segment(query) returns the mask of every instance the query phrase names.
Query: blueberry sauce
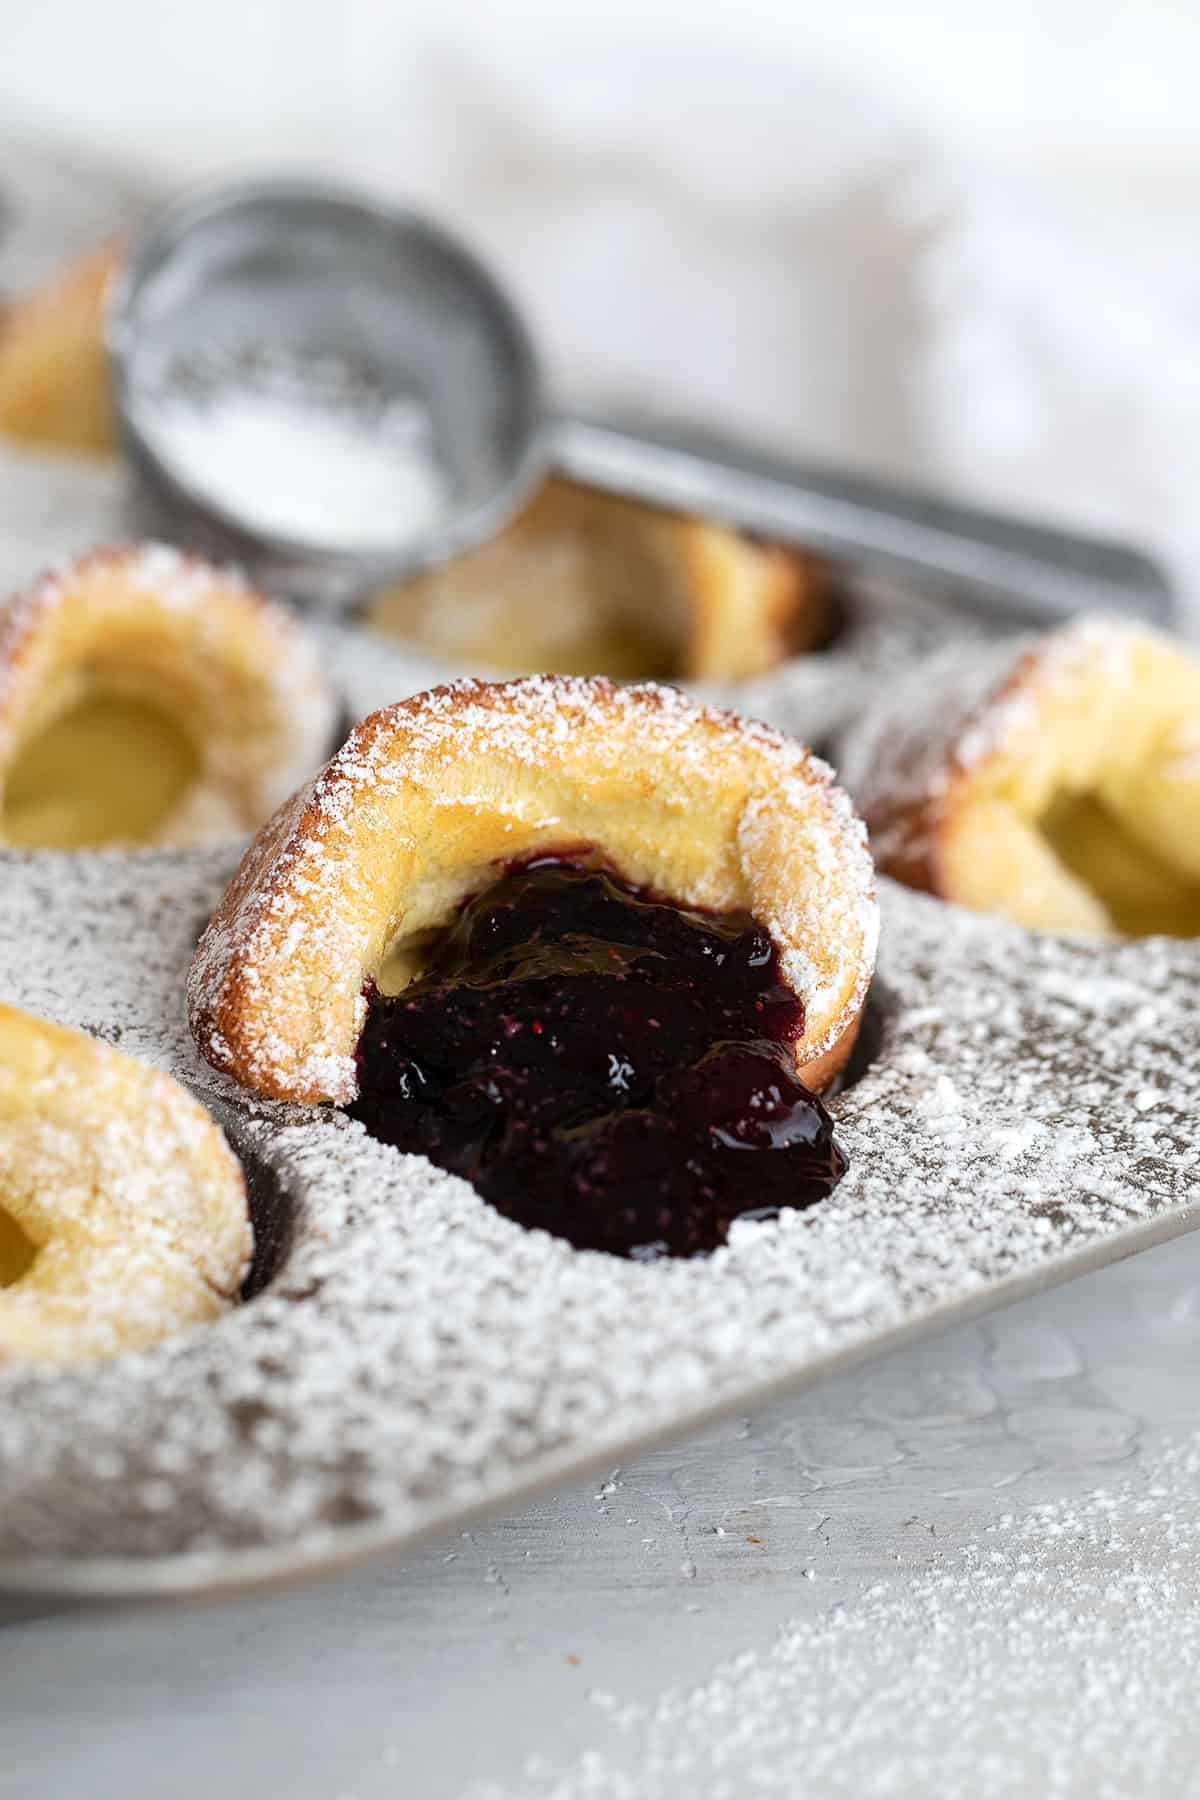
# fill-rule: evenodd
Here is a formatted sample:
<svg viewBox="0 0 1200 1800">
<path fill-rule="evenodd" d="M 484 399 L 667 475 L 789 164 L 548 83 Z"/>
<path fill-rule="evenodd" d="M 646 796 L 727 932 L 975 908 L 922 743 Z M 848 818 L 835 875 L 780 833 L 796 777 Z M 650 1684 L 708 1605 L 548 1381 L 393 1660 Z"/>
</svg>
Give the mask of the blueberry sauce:
<svg viewBox="0 0 1200 1800">
<path fill-rule="evenodd" d="M 748 914 L 711 914 L 679 908 L 632 888 L 610 873 L 547 857 L 513 870 L 466 905 L 437 943 L 424 973 L 397 997 L 372 994 L 358 1053 L 360 1097 L 350 1111 L 378 1138 L 464 1176 L 505 1216 L 586 1247 L 642 1259 L 709 1252 L 725 1240 L 732 1219 L 809 1206 L 829 1193 L 847 1167 L 823 1105 L 794 1077 L 791 1048 L 803 1029 L 803 1005 L 782 978 L 777 953 L 767 933 Z"/>
</svg>

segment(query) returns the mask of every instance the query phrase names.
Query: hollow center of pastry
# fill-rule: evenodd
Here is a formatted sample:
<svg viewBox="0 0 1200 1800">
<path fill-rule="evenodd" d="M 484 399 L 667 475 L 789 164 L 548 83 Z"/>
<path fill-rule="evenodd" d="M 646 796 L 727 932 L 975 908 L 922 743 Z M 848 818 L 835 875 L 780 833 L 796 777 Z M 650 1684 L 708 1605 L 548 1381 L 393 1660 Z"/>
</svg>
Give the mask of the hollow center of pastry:
<svg viewBox="0 0 1200 1800">
<path fill-rule="evenodd" d="M 704 914 L 652 897 L 603 870 L 547 857 L 512 871 L 463 907 L 455 922 L 429 947 L 423 972 L 397 995 L 373 994 L 358 1051 L 359 1099 L 351 1110 L 376 1137 L 465 1177 L 506 1217 L 589 1248 L 644 1260 L 709 1252 L 725 1240 L 732 1221 L 811 1205 L 829 1193 L 846 1169 L 826 1108 L 796 1079 L 793 1046 L 804 1030 L 804 1005 L 782 977 L 778 954 L 766 930 L 747 914 Z"/>
<path fill-rule="evenodd" d="M 13 1286 L 25 1276 L 32 1267 L 37 1255 L 37 1247 L 27 1235 L 12 1214 L 0 1202 L 0 1289 Z"/>
<path fill-rule="evenodd" d="M 1200 886 L 1190 882 L 1131 834 L 1096 795 L 1060 795 L 1039 823 L 1039 830 L 1061 865 L 1090 889 L 1107 911 L 1115 931 L 1128 937 L 1161 934 L 1182 937 L 1200 936 Z"/>
<path fill-rule="evenodd" d="M 167 715 L 151 704 L 131 698 L 97 695 L 86 698 L 57 717 L 19 749 L 5 784 L 0 830 L 2 840 L 21 847 L 74 849 L 148 840 L 165 821 L 198 774 L 198 756 L 189 739 Z"/>
<path fill-rule="evenodd" d="M 829 621 L 826 577 L 814 561 L 712 522 L 680 517 L 572 484 L 552 480 L 508 528 L 480 548 L 378 594 L 367 610 L 373 624 L 456 664 L 511 673 L 603 674 L 616 679 L 742 680 L 761 674 L 790 655 L 817 647 Z"/>
<path fill-rule="evenodd" d="M 564 532 L 511 541 L 503 539 L 432 574 L 418 577 L 388 592 L 380 616 L 389 629 L 450 660 L 512 673 L 606 674 L 616 679 L 672 678 L 684 669 L 687 620 L 683 596 L 672 593 L 650 557 L 640 553 L 636 542 L 611 544 Z"/>
</svg>

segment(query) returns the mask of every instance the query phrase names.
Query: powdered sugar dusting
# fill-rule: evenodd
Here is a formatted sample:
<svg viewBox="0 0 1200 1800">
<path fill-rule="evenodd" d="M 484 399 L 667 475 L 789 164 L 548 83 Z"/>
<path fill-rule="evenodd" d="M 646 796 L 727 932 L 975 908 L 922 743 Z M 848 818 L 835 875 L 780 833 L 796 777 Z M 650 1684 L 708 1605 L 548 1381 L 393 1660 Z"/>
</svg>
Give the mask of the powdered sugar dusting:
<svg viewBox="0 0 1200 1800">
<path fill-rule="evenodd" d="M 159 832 L 160 841 L 180 844 L 238 837 L 244 830 L 248 798 L 258 819 L 271 811 L 327 752 L 334 727 L 336 699 L 318 659 L 316 645 L 286 608 L 254 591 L 238 568 L 215 564 L 166 544 L 146 542 L 96 551 L 57 566 L 0 607 L 0 764 L 19 745 L 27 707 L 36 705 L 46 660 L 38 648 L 60 609 L 98 607 L 101 594 L 132 595 L 148 604 L 139 629 L 154 646 L 154 613 L 187 622 L 185 635 L 168 640 L 173 656 L 210 660 L 226 673 L 231 696 L 255 682 L 258 703 L 236 716 L 232 705 L 222 710 L 219 730 L 211 719 L 195 736 L 202 769 Z"/>
<path fill-rule="evenodd" d="M 908 1578 L 876 1584 L 843 1607 L 783 1626 L 770 1648 L 736 1654 L 694 1689 L 670 1688 L 651 1701 L 595 1692 L 597 1748 L 558 1770 L 532 1758 L 527 1778 L 511 1784 L 474 1782 L 463 1800 L 666 1800 L 683 1792 L 700 1800 L 749 1800 L 768 1797 L 951 1794 L 989 1800 L 1034 1793 L 1048 1800 L 1110 1800 L 1194 1792 L 1194 1697 L 1200 1658 L 1200 1435 L 1162 1445 L 1133 1476 L 1078 1499 L 1053 1500 L 1018 1516 L 1004 1514 L 975 1542 Z"/>
<path fill-rule="evenodd" d="M 174 1330 L 216 1316 L 234 1297 L 248 1267 L 250 1239 L 241 1175 L 205 1112 L 161 1072 L 147 1069 L 94 1040 L 66 1034 L 0 1006 L 0 1195 L 38 1254 L 21 1279 L 0 1289 L 0 1364 L 8 1357 L 70 1363 L 160 1341 Z"/>
<path fill-rule="evenodd" d="M 38 1555 L 146 1557 L 204 1552 L 180 1580 L 392 1540 L 620 1452 L 634 1440 L 808 1377 L 903 1326 L 914 1328 L 1078 1257 L 1185 1226 L 1198 1194 L 1200 1073 L 1194 994 L 1198 947 L 1164 940 L 1096 947 L 1027 935 L 884 885 L 885 922 L 875 999 L 879 1050 L 860 1082 L 833 1102 L 852 1168 L 825 1204 L 770 1224 L 741 1224 L 711 1259 L 648 1267 L 586 1253 L 504 1221 L 464 1183 L 375 1142 L 336 1113 L 226 1103 L 231 1087 L 196 1057 L 178 1001 L 196 932 L 231 872 L 225 853 L 4 857 L 6 908 L 0 927 L 0 992 L 34 1009 L 105 1033 L 207 1092 L 247 1156 L 271 1169 L 298 1212 L 295 1248 L 271 1290 L 206 1331 L 106 1366 L 50 1378 L 15 1369 L 0 1375 L 0 1561 Z M 252 1566 L 223 1560 L 240 1549 L 260 1557 Z"/>
<path fill-rule="evenodd" d="M 995 740 L 995 696 L 1031 638 L 1006 639 L 984 645 L 956 642 L 904 672 L 890 696 L 880 692 L 838 741 L 839 766 L 843 779 L 870 817 L 873 849 L 882 863 L 911 854 L 923 846 L 913 837 L 927 829 L 929 811 L 937 808 L 961 767 L 978 760 Z"/>
<path fill-rule="evenodd" d="M 860 1010 L 875 968 L 879 929 L 873 864 L 867 847 L 866 831 L 844 791 L 833 784 L 832 771 L 816 758 L 808 766 L 825 782 L 835 825 L 830 834 L 814 834 L 805 845 L 811 860 L 806 879 L 786 894 L 774 919 L 763 920 L 781 953 L 781 968 L 792 989 L 803 997 L 809 1014 L 828 1019 L 827 1028 L 806 1046 L 814 1058 L 830 1050 L 847 1018 Z M 774 855 L 780 817 L 788 812 L 801 816 L 809 800 L 795 774 L 782 777 L 770 793 L 752 795 L 743 809 L 737 834 L 744 861 L 751 864 Z M 849 986 L 849 1000 L 841 1008 L 836 1000 Z M 820 958 L 810 947 L 820 945 Z"/>
<path fill-rule="evenodd" d="M 354 1097 L 353 1054 L 362 1020 L 363 929 L 350 904 L 370 872 L 357 866 L 364 853 L 353 832 L 356 815 L 392 795 L 397 801 L 395 830 L 403 832 L 406 793 L 459 809 L 473 801 L 445 772 L 461 763 L 494 771 L 502 787 L 481 803 L 486 812 L 520 809 L 530 783 L 519 778 L 562 762 L 587 730 L 586 786 L 600 789 L 625 773 L 634 754 L 644 759 L 657 800 L 681 817 L 700 794 L 749 787 L 735 831 L 744 869 L 755 879 L 785 855 L 791 858 L 778 880 L 756 883 L 772 903 L 753 907 L 778 946 L 806 1010 L 805 1058 L 822 1056 L 845 1031 L 870 979 L 877 929 L 872 870 L 863 828 L 826 767 L 768 725 L 703 708 L 675 689 L 555 677 L 529 677 L 508 684 L 458 681 L 370 717 L 251 850 L 226 905 L 200 946 L 190 980 L 188 1001 L 201 1039 L 231 1068 L 225 1008 L 240 991 L 254 1004 L 242 1007 L 237 1041 L 245 1077 L 266 1092 L 346 1100 Z M 714 873 L 673 898 L 698 906 L 730 904 Z M 569 811 L 556 824 L 570 837 L 580 829 Z M 303 1042 L 287 1021 L 303 1017 Z M 321 992 L 315 1005 L 306 998 L 315 981 Z"/>
<path fill-rule="evenodd" d="M 1135 678 L 1133 650 L 1146 633 L 1118 617 L 1086 616 L 1042 637 L 1015 636 L 983 644 L 958 643 L 908 669 L 891 693 L 880 693 L 846 732 L 840 747 L 843 776 L 870 820 L 873 846 L 884 865 L 923 853 L 928 832 L 935 827 L 940 806 L 957 782 L 1002 748 L 1018 745 L 1036 726 L 1043 701 L 1067 692 L 1083 678 L 1103 680 L 1115 708 Z"/>
<path fill-rule="evenodd" d="M 1022 639 L 1019 647 L 1029 653 L 1023 662 L 1018 654 L 1011 657 L 1012 677 L 991 697 L 954 748 L 954 761 L 959 769 L 970 770 L 1000 746 L 1013 742 L 1035 725 L 1041 697 L 1063 693 L 1085 678 L 1101 680 L 1117 706 L 1135 678 L 1131 651 L 1140 633 L 1120 618 L 1087 615 L 1039 639 Z"/>
</svg>

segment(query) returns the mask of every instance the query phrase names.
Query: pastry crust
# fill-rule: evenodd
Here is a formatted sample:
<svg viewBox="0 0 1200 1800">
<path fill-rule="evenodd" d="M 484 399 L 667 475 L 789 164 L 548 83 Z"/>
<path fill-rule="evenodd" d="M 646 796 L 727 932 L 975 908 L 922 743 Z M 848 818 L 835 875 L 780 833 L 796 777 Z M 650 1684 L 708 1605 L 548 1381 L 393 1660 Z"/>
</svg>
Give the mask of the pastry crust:
<svg viewBox="0 0 1200 1800">
<path fill-rule="evenodd" d="M 80 1033 L 0 1004 L 0 1364 L 17 1359 L 68 1365 L 150 1347 L 180 1328 L 216 1318 L 233 1302 L 245 1276 L 253 1247 L 242 1169 L 210 1116 L 170 1077 Z"/>
<path fill-rule="evenodd" d="M 1042 638 L 936 660 L 876 709 L 860 734 L 851 736 L 842 768 L 867 821 L 880 869 L 915 888 L 1040 929 L 1106 935 L 1200 935 L 1200 665 L 1181 645 L 1151 630 L 1107 617 L 1085 618 Z"/>
<path fill-rule="evenodd" d="M 350 1101 L 356 1094 L 355 1051 L 367 1011 L 364 990 L 390 958 L 418 957 L 423 938 L 449 921 L 463 898 L 486 887 L 501 867 L 534 852 L 588 845 L 627 879 L 687 906 L 748 910 L 765 925 L 780 950 L 785 974 L 806 1005 L 806 1029 L 796 1048 L 798 1074 L 814 1090 L 827 1086 L 851 1052 L 874 963 L 877 923 L 872 870 L 861 823 L 823 764 L 767 726 L 699 706 L 674 690 L 650 685 L 620 688 L 606 680 L 540 677 L 493 685 L 470 681 L 428 691 L 369 716 L 318 778 L 294 798 L 257 836 L 200 943 L 188 983 L 192 1029 L 207 1060 L 258 1094 L 296 1102 Z"/>
<path fill-rule="evenodd" d="M 813 646 L 824 633 L 828 605 L 823 567 L 799 552 L 762 544 L 719 524 L 674 515 L 558 479 L 549 481 L 508 528 L 484 545 L 444 566 L 383 590 L 366 608 L 366 624 L 454 664 L 517 673 L 525 671 L 716 680 L 746 680 Z"/>
<path fill-rule="evenodd" d="M 117 842 L 184 845 L 244 835 L 255 828 L 328 752 L 337 708 L 308 639 L 285 611 L 250 588 L 240 574 L 157 544 L 96 552 L 47 577 L 0 610 L 0 843 L 70 848 Z"/>
<path fill-rule="evenodd" d="M 115 453 L 116 435 L 104 341 L 104 309 L 108 286 L 122 258 L 124 246 L 116 242 L 102 246 L 12 306 L 0 319 L 0 433 L 35 445 L 100 454 Z"/>
</svg>

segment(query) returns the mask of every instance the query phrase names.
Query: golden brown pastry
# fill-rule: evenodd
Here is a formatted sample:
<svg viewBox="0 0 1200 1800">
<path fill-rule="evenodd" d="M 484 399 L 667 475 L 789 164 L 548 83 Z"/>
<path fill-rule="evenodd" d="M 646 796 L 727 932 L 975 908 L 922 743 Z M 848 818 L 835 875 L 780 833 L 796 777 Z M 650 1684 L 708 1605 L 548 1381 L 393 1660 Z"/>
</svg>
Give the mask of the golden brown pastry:
<svg viewBox="0 0 1200 1800">
<path fill-rule="evenodd" d="M 699 706 L 674 690 L 648 686 L 620 688 L 605 680 L 542 677 L 497 684 L 462 682 L 402 701 L 360 723 L 327 768 L 274 817 L 252 845 L 199 946 L 188 989 L 193 1032 L 210 1062 L 256 1093 L 290 1101 L 349 1101 L 356 1095 L 355 1052 L 366 1014 L 365 988 L 381 976 L 394 989 L 419 970 L 430 942 L 467 897 L 488 887 L 506 867 L 535 853 L 591 853 L 633 885 L 685 907 L 747 911 L 764 926 L 780 955 L 783 974 L 805 1006 L 804 1028 L 794 1047 L 797 1074 L 812 1089 L 822 1089 L 845 1063 L 856 1035 L 874 960 L 876 925 L 872 870 L 860 823 L 823 764 L 766 726 Z"/>
<path fill-rule="evenodd" d="M 676 516 L 560 480 L 550 480 L 509 527 L 489 542 L 441 567 L 389 588 L 368 604 L 367 625 L 454 664 L 502 671 L 717 680 L 745 680 L 810 647 L 824 634 L 827 607 L 824 576 L 817 562 L 798 553 L 764 545 L 723 526 Z"/>
<path fill-rule="evenodd" d="M 67 1365 L 149 1347 L 183 1327 L 215 1319 L 233 1302 L 245 1276 L 253 1247 L 242 1168 L 209 1115 L 170 1077 L 84 1035 L 0 1004 L 0 1364 L 15 1358 Z"/>
<path fill-rule="evenodd" d="M 1177 642 L 1146 628 L 1099 616 L 1080 620 L 1033 643 L 978 651 L 934 665 L 875 709 L 856 747 L 852 738 L 844 770 L 863 811 L 879 868 L 912 886 L 1037 929 L 1112 935 L 1200 935 L 1200 664 Z"/>
<path fill-rule="evenodd" d="M 103 335 L 106 290 L 123 254 L 120 244 L 109 244 L 95 251 L 0 315 L 0 433 L 31 444 L 101 454 L 115 451 L 116 437 Z"/>
<path fill-rule="evenodd" d="M 113 844 L 185 845 L 243 835 L 253 830 L 326 754 L 335 724 L 335 702 L 307 637 L 282 608 L 253 591 L 238 574 L 159 544 L 95 552 L 44 579 L 0 610 L 0 844 L 31 848 L 79 848 Z"/>
</svg>

